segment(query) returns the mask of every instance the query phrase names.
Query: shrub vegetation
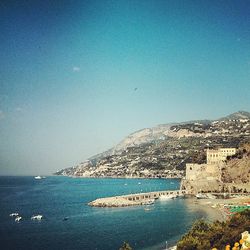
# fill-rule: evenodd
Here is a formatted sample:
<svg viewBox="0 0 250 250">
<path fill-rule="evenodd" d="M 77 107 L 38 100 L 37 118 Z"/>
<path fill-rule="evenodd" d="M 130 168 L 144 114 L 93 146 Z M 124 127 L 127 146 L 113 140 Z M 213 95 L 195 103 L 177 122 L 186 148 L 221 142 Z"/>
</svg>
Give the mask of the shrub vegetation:
<svg viewBox="0 0 250 250">
<path fill-rule="evenodd" d="M 225 249 L 228 244 L 233 247 L 235 243 L 240 241 L 241 237 L 241 233 L 245 231 L 250 231 L 250 208 L 240 213 L 235 214 L 230 220 L 223 222 L 216 221 L 212 223 L 207 223 L 206 221 L 202 220 L 195 222 L 189 232 L 181 238 L 177 245 L 177 250 L 209 250 L 214 248 L 220 250 Z"/>
</svg>

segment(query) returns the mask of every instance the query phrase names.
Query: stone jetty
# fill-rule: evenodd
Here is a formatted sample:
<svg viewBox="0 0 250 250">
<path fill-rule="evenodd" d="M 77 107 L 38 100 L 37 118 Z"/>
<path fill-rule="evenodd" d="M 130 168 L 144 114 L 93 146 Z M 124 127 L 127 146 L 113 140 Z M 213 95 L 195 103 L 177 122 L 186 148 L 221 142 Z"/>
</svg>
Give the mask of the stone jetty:
<svg viewBox="0 0 250 250">
<path fill-rule="evenodd" d="M 155 201 L 153 200 L 160 198 L 160 196 L 170 196 L 168 197 L 177 196 L 182 196 L 186 194 L 185 190 L 169 190 L 165 191 L 161 191 L 144 193 L 131 194 L 127 195 L 118 196 L 102 198 L 97 199 L 89 203 L 88 204 L 88 205 L 96 207 L 123 207 L 141 205 L 146 205 L 151 204 Z"/>
</svg>

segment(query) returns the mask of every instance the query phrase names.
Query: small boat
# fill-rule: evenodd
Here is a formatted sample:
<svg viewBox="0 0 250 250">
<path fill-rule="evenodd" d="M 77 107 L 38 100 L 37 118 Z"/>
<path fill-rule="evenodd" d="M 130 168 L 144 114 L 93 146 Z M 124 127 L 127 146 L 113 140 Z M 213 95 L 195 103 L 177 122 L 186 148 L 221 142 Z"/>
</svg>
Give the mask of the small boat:
<svg viewBox="0 0 250 250">
<path fill-rule="evenodd" d="M 167 200 L 177 198 L 177 195 L 173 195 L 172 194 L 168 195 L 162 195 L 158 198 L 161 200 Z"/>
<path fill-rule="evenodd" d="M 208 198 L 206 194 L 198 193 L 197 192 L 196 198 L 199 199 L 207 199 Z"/>
<path fill-rule="evenodd" d="M 154 200 L 152 199 L 150 199 L 145 201 L 144 200 L 143 205 L 150 205 L 154 204 Z"/>
<path fill-rule="evenodd" d="M 18 222 L 23 218 L 21 216 L 17 216 L 15 219 L 16 222 Z"/>
<path fill-rule="evenodd" d="M 16 213 L 12 213 L 8 216 L 15 217 L 19 215 L 20 214 Z"/>
<path fill-rule="evenodd" d="M 144 208 L 145 211 L 150 211 L 154 209 L 151 208 Z"/>
<path fill-rule="evenodd" d="M 177 197 L 182 198 L 184 198 L 184 194 L 180 193 L 182 194 L 177 195 Z"/>
<path fill-rule="evenodd" d="M 34 178 L 39 180 L 47 178 L 44 176 L 35 176 Z"/>
<path fill-rule="evenodd" d="M 31 217 L 31 220 L 40 220 L 44 217 L 41 215 L 35 215 Z"/>
<path fill-rule="evenodd" d="M 216 199 L 216 196 L 211 194 L 206 194 L 207 198 L 212 199 Z"/>
</svg>

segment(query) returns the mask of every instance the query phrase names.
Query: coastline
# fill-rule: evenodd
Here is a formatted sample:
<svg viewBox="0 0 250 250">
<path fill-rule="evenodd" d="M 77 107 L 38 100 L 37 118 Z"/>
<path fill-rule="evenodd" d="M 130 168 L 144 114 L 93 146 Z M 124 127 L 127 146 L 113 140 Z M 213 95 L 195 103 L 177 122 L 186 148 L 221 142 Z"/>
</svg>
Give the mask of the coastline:
<svg viewBox="0 0 250 250">
<path fill-rule="evenodd" d="M 225 207 L 225 206 L 229 205 L 236 206 L 241 206 L 245 203 L 249 203 L 250 201 L 250 196 L 241 196 L 243 197 L 238 197 L 226 199 L 203 199 L 197 200 L 198 204 L 206 210 L 210 215 L 210 217 L 216 215 L 216 217 L 220 215 L 220 217 L 218 217 L 218 220 L 223 221 L 227 220 L 229 218 L 229 214 L 226 212 Z"/>
<path fill-rule="evenodd" d="M 207 215 L 207 219 L 210 223 L 211 222 L 218 220 L 221 221 L 225 220 L 225 217 L 222 210 L 218 209 L 218 207 L 214 204 L 217 204 L 217 202 L 222 203 L 222 201 L 214 200 L 208 199 L 197 199 L 196 202 L 200 209 L 202 209 Z"/>
<path fill-rule="evenodd" d="M 209 222 L 213 222 L 217 220 L 220 221 L 225 221 L 229 219 L 230 218 L 228 214 L 226 212 L 224 208 L 224 205 L 234 205 L 236 206 L 241 205 L 247 202 L 250 202 L 250 196 L 246 196 L 242 197 L 225 199 L 197 199 L 194 197 L 190 197 L 186 199 L 187 201 L 187 205 L 191 210 L 195 209 L 204 211 L 206 214 L 206 218 L 204 219 Z M 167 249 L 169 250 L 176 250 L 177 248 L 177 241 L 176 242 Z M 179 240 L 180 240 L 182 236 L 181 236 Z"/>
<path fill-rule="evenodd" d="M 188 210 L 191 210 L 188 212 L 195 212 L 200 213 L 201 211 L 205 214 L 204 219 L 207 221 L 212 222 L 218 220 L 222 221 L 222 212 L 218 209 L 211 207 L 212 204 L 209 199 L 200 200 L 193 196 L 190 196 L 184 199 Z M 182 238 L 182 236 L 188 232 L 188 229 L 185 233 L 175 240 L 169 243 L 167 250 L 176 250 L 178 241 Z M 161 242 L 160 244 L 154 246 L 143 248 L 143 250 L 152 250 L 150 249 L 157 250 L 164 250 L 166 249 L 161 247 L 164 243 L 165 242 Z"/>
<path fill-rule="evenodd" d="M 77 178 L 82 179 L 80 178 L 95 179 L 176 179 L 183 180 L 181 179 L 185 176 L 177 176 L 171 177 L 173 176 L 165 177 L 151 177 L 141 176 L 143 177 L 137 176 L 86 176 L 68 175 L 61 175 L 53 174 L 53 176 L 62 176 L 72 178 Z"/>
</svg>

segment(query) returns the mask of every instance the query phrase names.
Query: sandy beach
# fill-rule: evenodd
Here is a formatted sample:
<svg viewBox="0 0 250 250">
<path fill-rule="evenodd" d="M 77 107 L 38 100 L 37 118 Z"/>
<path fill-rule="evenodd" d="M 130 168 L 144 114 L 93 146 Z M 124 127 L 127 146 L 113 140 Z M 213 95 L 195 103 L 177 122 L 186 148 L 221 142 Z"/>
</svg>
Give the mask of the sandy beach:
<svg viewBox="0 0 250 250">
<path fill-rule="evenodd" d="M 200 205 L 203 209 L 205 209 L 208 214 L 211 221 L 218 220 L 222 221 L 223 220 L 227 220 L 229 217 L 230 216 L 226 213 L 225 206 L 226 205 L 242 206 L 247 203 L 250 203 L 250 196 L 243 196 L 241 197 L 225 199 L 196 199 L 196 203 Z"/>
<path fill-rule="evenodd" d="M 229 219 L 230 217 L 226 212 L 224 205 L 229 205 L 240 206 L 250 202 L 250 196 L 245 196 L 243 197 L 234 198 L 226 199 L 198 199 L 194 197 L 190 198 L 187 199 L 187 204 L 189 208 L 189 209 L 196 210 L 203 210 L 207 215 L 207 219 L 210 223 L 217 220 L 222 221 Z M 173 246 L 172 248 L 169 248 L 169 250 L 175 250 L 177 246 Z"/>
</svg>

